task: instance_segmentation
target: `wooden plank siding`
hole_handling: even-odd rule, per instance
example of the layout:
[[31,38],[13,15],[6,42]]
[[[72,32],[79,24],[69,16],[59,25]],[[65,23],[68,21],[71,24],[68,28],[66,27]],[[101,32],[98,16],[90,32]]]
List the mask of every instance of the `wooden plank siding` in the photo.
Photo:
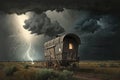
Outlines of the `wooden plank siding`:
[[[56,38],[49,41],[44,44],[44,48],[45,58],[47,61],[54,61],[52,60],[61,61],[76,61],[78,58],[78,47],[80,43],[80,40],[78,36],[74,34],[65,34],[65,35],[57,37]],[[69,44],[71,43],[72,48],[70,50],[69,48]]]

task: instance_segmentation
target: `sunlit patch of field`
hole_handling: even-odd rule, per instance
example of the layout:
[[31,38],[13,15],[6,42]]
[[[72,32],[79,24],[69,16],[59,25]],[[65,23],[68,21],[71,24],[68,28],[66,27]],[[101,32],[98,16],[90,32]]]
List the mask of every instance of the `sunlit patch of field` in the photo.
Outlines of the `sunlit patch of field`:
[[79,64],[79,72],[82,72],[86,74],[88,73],[89,74],[94,74],[94,76],[96,76],[102,79],[102,80],[106,79],[104,80],[120,80],[120,75],[119,77],[120,73],[120,61],[80,61]]
[[93,70],[97,72],[110,73],[115,73],[113,74],[117,73],[116,74],[120,73],[120,61],[81,61],[80,63],[79,61],[79,66],[80,68],[89,69],[95,69]]

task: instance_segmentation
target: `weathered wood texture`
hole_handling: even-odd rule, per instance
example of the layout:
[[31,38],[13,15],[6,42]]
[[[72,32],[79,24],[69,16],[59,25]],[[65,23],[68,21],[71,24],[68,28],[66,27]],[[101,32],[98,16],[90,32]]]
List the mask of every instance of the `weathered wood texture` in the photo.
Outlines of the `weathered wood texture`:
[[62,36],[56,37],[56,38],[49,41],[44,44],[44,48],[45,58],[47,61],[51,61],[55,60],[59,62],[60,61],[77,61],[78,59],[78,48],[80,43],[80,39],[77,35],[69,33],[70,34],[66,34]]

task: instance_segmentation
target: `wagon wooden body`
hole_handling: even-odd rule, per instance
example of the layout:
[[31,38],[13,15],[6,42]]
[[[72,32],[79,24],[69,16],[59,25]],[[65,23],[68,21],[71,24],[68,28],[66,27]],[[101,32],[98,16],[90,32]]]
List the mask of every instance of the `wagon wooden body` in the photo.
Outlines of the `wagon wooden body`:
[[67,34],[60,36],[56,37],[56,38],[49,41],[44,44],[44,50],[46,62],[54,64],[54,62],[56,62],[61,65],[65,65],[70,62],[73,62],[78,61],[79,57],[78,56],[78,48],[80,43],[80,39],[77,35],[70,33],[68,34]]

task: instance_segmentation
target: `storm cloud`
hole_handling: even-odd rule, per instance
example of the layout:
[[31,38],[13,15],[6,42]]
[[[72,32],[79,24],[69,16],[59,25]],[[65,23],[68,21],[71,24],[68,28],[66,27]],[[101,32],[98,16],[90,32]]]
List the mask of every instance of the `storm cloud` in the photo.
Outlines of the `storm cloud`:
[[19,14],[24,13],[29,11],[33,11],[37,13],[41,13],[45,11],[50,10],[52,11],[55,10],[59,12],[59,11],[63,11],[63,8],[69,9],[80,10],[82,9],[83,10],[97,11],[102,12],[113,12],[111,13],[116,12],[117,14],[120,9],[120,1],[118,0],[49,0],[51,1],[45,0],[14,0],[16,1],[12,0],[2,0],[0,3],[0,10],[5,12],[8,13],[15,13]]
[[29,19],[25,21],[25,25],[23,26],[24,28],[29,30],[29,32],[30,30],[32,34],[36,33],[38,35],[43,34],[51,37],[56,36],[56,35],[64,32],[64,29],[57,21],[51,22],[50,17],[49,19],[45,13],[40,14],[36,14],[34,13]]
[[98,14],[94,15],[94,18],[93,16],[89,16],[87,19],[83,20],[84,21],[78,20],[78,21],[75,28],[74,28],[77,34],[79,34],[82,42],[81,41],[81,45],[79,49],[79,50],[81,57],[81,59],[88,60],[116,60],[114,59],[119,60],[120,56],[119,51],[120,53],[120,41],[119,43],[120,37],[119,38],[120,30],[120,21],[119,16],[107,15],[96,15]]
[[[23,27],[27,30],[31,32],[31,34],[37,34],[37,39],[35,36],[34,38],[33,49],[35,49],[36,53],[31,55],[34,57],[34,60],[38,60],[44,56],[43,47],[44,42],[50,40],[51,38],[49,37],[52,37],[60,33],[65,32],[69,32],[77,34],[80,38],[81,40],[81,44],[79,48],[79,51],[80,59],[85,60],[118,60],[120,57],[120,36],[119,38],[120,30],[120,18],[119,14],[120,6],[120,1],[118,0],[49,0],[51,1],[45,0],[15,0],[17,1],[11,0],[2,0],[4,1],[0,1],[0,51],[0,60],[22,60],[26,50],[29,45],[30,44],[23,44],[27,42],[28,41],[21,40],[18,35],[22,33],[23,32],[19,32],[18,23],[16,23],[16,19],[12,19],[14,18],[14,16],[10,16],[14,13],[16,13],[20,15],[27,12],[31,12],[33,13],[28,20],[25,21],[25,25],[21,27]],[[47,35],[46,38],[42,34]],[[50,12],[46,13],[49,9]]]

